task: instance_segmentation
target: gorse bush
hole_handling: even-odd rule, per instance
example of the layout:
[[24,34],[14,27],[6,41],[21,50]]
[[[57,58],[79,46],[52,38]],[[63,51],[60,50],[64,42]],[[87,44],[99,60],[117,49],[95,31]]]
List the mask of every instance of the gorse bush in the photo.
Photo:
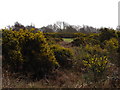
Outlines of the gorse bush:
[[72,65],[73,53],[71,49],[62,47],[63,46],[55,45],[51,45],[51,50],[53,50],[55,57],[57,61],[62,68],[67,67],[65,68],[69,67],[72,67]]
[[106,55],[107,55],[107,49],[102,49],[99,44],[97,45],[93,45],[95,46],[87,44],[85,47],[86,52],[87,52],[92,55],[98,54],[99,56]]
[[3,67],[7,67],[5,66],[10,65],[10,70],[11,68],[14,72],[16,68],[17,71],[19,65],[22,64],[23,60],[24,62],[23,57],[21,52],[20,43],[16,36],[17,34],[16,35],[14,31],[3,30],[2,34],[3,38],[1,39],[3,39],[2,44],[2,49],[3,47],[2,51],[3,49],[2,53],[4,58],[3,61]]
[[104,75],[105,71],[107,70],[108,64],[108,60],[106,56],[100,57],[98,55],[94,55],[94,56],[90,58],[87,60],[83,60],[83,64],[90,70],[93,72],[94,77],[94,81],[97,81],[97,77],[102,77],[100,76]]
[[5,65],[9,65],[11,70],[13,71],[17,71],[28,72],[38,75],[41,75],[46,73],[52,70],[52,68],[53,68],[58,65],[58,64],[55,58],[54,53],[50,50],[49,46],[46,41],[46,40],[43,35],[42,32],[33,33],[32,34],[33,30],[25,30],[15,31],[7,30],[3,30],[2,35],[3,33],[3,57],[4,55],[3,65],[5,68]]
[[91,45],[95,45],[100,43],[100,41],[99,40],[88,37],[80,37],[73,40],[75,41],[72,41],[72,44],[75,46],[81,46],[79,45],[86,46],[87,44]]
[[109,58],[110,62],[111,60],[111,63],[113,63],[117,65],[118,65],[119,61],[119,53],[117,52],[119,48],[119,43],[117,38],[112,38],[109,40],[105,40],[104,43],[104,48],[106,48],[108,52],[109,56],[108,54]]
[[75,46],[80,46],[81,45],[85,46],[87,42],[86,42],[84,37],[82,37],[74,39],[71,43]]
[[62,41],[64,40],[61,38],[55,38],[47,37],[46,39],[49,45],[61,42]]
[[103,43],[105,43],[104,47],[107,49],[109,50],[107,51],[114,52],[112,51],[117,51],[119,44],[118,40],[116,38],[112,38],[109,40],[105,40],[105,42]]
[[99,36],[99,41],[100,39],[101,43],[105,41],[105,40],[109,40],[109,39],[118,37],[118,36],[115,30],[107,28],[101,28],[100,30],[101,32]]

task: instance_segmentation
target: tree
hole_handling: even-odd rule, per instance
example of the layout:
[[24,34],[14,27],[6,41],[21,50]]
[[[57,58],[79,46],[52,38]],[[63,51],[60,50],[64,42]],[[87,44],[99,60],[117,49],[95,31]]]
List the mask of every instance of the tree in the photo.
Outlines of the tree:
[[51,33],[55,31],[48,25],[48,26],[45,27],[45,26],[41,28],[42,32],[45,33]]
[[102,32],[100,34],[100,41],[102,42],[106,40],[108,40],[114,37],[117,37],[117,35],[114,29],[108,28],[102,28],[98,31]]
[[15,22],[14,26],[12,26],[13,31],[19,31],[21,29],[25,30],[24,24],[23,26],[21,23],[17,22]]
[[77,33],[77,30],[70,25],[65,28],[67,29],[63,29],[63,32],[72,33]]
[[78,30],[78,32],[85,33],[97,33],[98,32],[96,28],[94,28],[91,26],[82,25],[84,26]]
[[118,25],[116,29],[118,31],[120,31],[120,25]]
[[57,21],[54,25],[55,25],[57,29],[56,28],[56,32],[61,32],[66,29],[67,26],[69,26],[69,24],[65,22],[61,21]]

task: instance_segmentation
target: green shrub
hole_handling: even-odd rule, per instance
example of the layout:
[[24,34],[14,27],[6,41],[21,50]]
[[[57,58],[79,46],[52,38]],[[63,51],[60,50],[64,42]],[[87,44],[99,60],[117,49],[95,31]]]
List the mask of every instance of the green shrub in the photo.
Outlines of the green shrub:
[[86,39],[87,44],[93,45],[97,45],[100,44],[100,41],[96,39],[91,38],[87,38],[89,39]]
[[99,40],[101,41],[102,44],[105,40],[108,40],[112,38],[118,37],[118,36],[115,30],[107,28],[101,28],[100,30],[101,32],[99,36]]
[[54,39],[50,37],[47,37],[46,40],[49,45],[54,44],[56,43]]
[[100,43],[99,40],[93,39],[94,38],[84,37],[80,37],[73,40],[75,41],[72,41],[72,44],[75,46],[80,46],[80,45],[84,46],[88,44],[93,45],[99,44]]
[[[117,57],[120,58],[120,41],[119,43],[119,48],[118,49],[119,53],[118,51],[119,56]],[[120,69],[120,60],[118,59],[117,61],[117,65],[119,66]]]
[[56,38],[73,38],[82,37],[86,37],[86,34],[82,33],[45,33],[43,34],[47,37],[51,36],[49,37]]
[[63,39],[61,38],[47,38],[48,43],[49,42],[52,42],[57,43],[63,41]]
[[3,67],[7,67],[7,65],[10,65],[10,68],[8,68],[14,71],[16,71],[18,68],[20,63],[21,65],[23,61],[23,55],[22,57],[21,49],[19,41],[15,36],[16,35],[18,35],[14,33],[16,32],[5,30],[3,30],[2,33],[3,38],[1,39],[3,39],[2,42],[2,53],[4,58],[3,59]]
[[118,38],[112,38],[109,40],[105,40],[104,43],[104,49],[105,47],[108,51],[109,61],[110,59],[111,63],[113,63],[117,65],[118,65],[119,61],[119,53],[117,52],[119,48],[119,43],[117,39]]
[[119,44],[118,40],[116,38],[112,38],[109,40],[105,40],[105,43],[104,41],[105,44],[104,46],[107,50],[108,48],[108,51],[112,52],[117,51]]
[[3,53],[4,59],[3,64],[4,68],[6,64],[9,65],[13,72],[14,70],[19,71],[32,73],[37,75],[41,75],[46,73],[52,70],[52,68],[53,68],[58,65],[58,64],[53,53],[50,49],[48,44],[47,44],[46,40],[43,35],[42,32],[32,33],[32,30],[29,31],[27,30],[14,31],[8,30],[3,30],[2,35],[3,33]]
[[75,36],[73,38],[85,37],[88,35],[84,33],[74,33]]
[[120,36],[120,31],[117,31],[117,34],[119,38]]
[[44,33],[46,39],[48,43],[49,44],[53,44],[63,41],[63,39],[59,37],[53,35],[58,35],[55,33]]
[[85,60],[89,58],[90,56],[90,54],[83,48],[85,47],[71,47],[73,48],[74,58],[74,63],[73,61],[74,65],[74,69],[78,72],[79,70],[81,73],[81,68],[84,68],[84,66],[82,62],[83,59],[85,59]]
[[97,33],[92,33],[88,35],[88,37],[96,40],[99,40],[99,35],[101,34]]
[[72,67],[73,53],[71,49],[62,47],[58,45],[51,45],[51,49],[52,49],[55,55],[55,57],[60,66],[64,68],[64,67],[68,68],[66,67]]
[[107,55],[107,49],[103,49],[99,46],[101,45],[93,45],[95,46],[87,44],[85,47],[86,52],[87,52],[92,55],[98,54],[100,56]]
[[72,46],[78,46],[82,45],[85,46],[86,44],[85,38],[82,37],[74,39],[71,43],[74,45]]
[[102,77],[107,69],[108,65],[108,61],[106,56],[99,57],[98,55],[94,55],[94,56],[90,58],[87,60],[83,60],[83,64],[91,71],[92,71],[92,72],[94,76],[94,81],[96,82],[98,79],[98,77]]

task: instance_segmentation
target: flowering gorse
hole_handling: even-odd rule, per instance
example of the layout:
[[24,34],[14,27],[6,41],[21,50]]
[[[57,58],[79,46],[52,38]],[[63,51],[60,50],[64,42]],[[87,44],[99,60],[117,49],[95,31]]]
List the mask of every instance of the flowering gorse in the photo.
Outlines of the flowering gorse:
[[94,78],[99,77],[97,76],[102,76],[107,69],[108,65],[108,60],[107,56],[103,56],[101,57],[97,55],[95,55],[87,60],[83,60],[84,67],[85,65],[89,70],[93,72],[94,76]]

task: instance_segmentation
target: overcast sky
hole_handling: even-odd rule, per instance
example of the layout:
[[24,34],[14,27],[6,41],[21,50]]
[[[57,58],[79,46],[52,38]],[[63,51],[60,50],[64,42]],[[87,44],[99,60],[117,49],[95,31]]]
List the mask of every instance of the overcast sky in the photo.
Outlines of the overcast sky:
[[116,28],[118,24],[118,1],[120,0],[0,0],[0,28],[3,28],[9,25],[12,25],[17,21],[24,25],[36,24],[34,25],[37,27],[46,26],[46,25],[55,23],[57,21],[64,21],[70,24],[75,25],[87,25],[95,27],[109,27]]

